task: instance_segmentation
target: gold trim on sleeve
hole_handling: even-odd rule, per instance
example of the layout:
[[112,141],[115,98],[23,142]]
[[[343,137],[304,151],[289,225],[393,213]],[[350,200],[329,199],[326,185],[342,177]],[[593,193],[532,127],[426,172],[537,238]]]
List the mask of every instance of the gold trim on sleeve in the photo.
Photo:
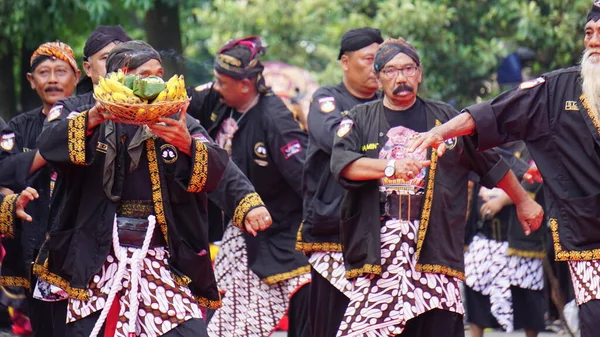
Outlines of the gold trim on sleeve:
[[381,275],[382,273],[382,267],[381,265],[377,265],[365,264],[363,267],[355,269],[347,270],[345,273],[345,277],[346,279],[350,279],[366,274],[370,274]]
[[254,192],[246,195],[238,204],[234,212],[234,217],[233,215],[232,223],[237,227],[245,231],[244,220],[248,212],[254,208],[262,206],[265,206],[263,202],[258,193]]
[[195,151],[192,159],[193,161],[192,173],[187,191],[190,192],[202,192],[206,184],[208,173],[208,152],[206,144],[197,139],[193,139]]
[[8,238],[14,238],[14,227],[15,213],[17,194],[12,194],[4,197],[4,198],[0,204],[0,233],[4,234]]
[[[222,303],[221,299],[217,300],[210,300],[204,297],[201,297],[195,296],[195,298],[198,304],[199,305],[205,308],[210,309],[217,309],[221,307],[222,307]],[[219,294],[219,298],[221,297]]]
[[86,123],[87,113],[81,113],[72,118],[68,120],[68,149],[69,155],[71,162],[77,165],[86,165],[86,150],[85,146],[86,140]]
[[32,288],[28,279],[24,277],[10,276],[0,276],[0,286],[17,287],[18,287],[24,288],[29,290]]

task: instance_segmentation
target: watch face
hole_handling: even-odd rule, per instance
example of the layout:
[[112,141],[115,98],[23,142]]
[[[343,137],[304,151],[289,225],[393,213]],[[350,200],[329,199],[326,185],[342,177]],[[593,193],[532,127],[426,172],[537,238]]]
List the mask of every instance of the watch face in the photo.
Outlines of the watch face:
[[385,176],[388,177],[392,177],[394,175],[395,171],[395,167],[391,166],[387,166],[384,171]]

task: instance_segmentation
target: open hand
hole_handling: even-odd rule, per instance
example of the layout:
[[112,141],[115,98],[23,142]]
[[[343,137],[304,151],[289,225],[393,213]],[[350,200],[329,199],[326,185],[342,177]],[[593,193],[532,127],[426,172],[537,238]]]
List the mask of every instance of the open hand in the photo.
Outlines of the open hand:
[[29,202],[39,198],[39,195],[37,191],[31,187],[27,187],[26,189],[21,192],[17,198],[16,203],[16,214],[17,218],[30,222],[32,221],[32,217],[24,211],[24,210]]
[[424,133],[420,133],[413,137],[409,146],[409,152],[417,152],[426,151],[427,147],[431,147],[436,150],[439,157],[443,156],[446,150],[446,145],[442,136],[436,132],[435,127],[429,131]]

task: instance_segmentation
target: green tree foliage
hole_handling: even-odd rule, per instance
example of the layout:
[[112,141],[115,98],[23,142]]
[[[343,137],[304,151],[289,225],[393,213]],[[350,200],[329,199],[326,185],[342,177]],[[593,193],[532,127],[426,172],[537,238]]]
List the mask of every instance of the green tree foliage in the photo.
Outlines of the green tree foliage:
[[[132,37],[151,40],[146,31],[152,24],[147,15],[158,2],[178,7],[183,49],[189,83],[199,83],[212,77],[212,55],[229,39],[252,35],[261,35],[270,47],[265,60],[278,60],[302,67],[312,72],[323,86],[336,83],[341,79],[341,70],[336,60],[340,38],[346,30],[363,26],[377,27],[388,37],[403,37],[412,42],[420,52],[425,74],[424,86],[428,97],[447,101],[454,100],[461,106],[489,97],[500,90],[494,84],[494,74],[500,60],[518,47],[527,47],[535,52],[535,59],[527,66],[532,76],[557,68],[575,65],[581,56],[584,20],[593,0],[464,0],[303,0],[283,1],[259,0],[1,0],[0,5],[0,60],[14,60],[14,76],[0,75],[0,100],[4,100],[11,84],[17,89],[14,95],[19,95],[18,83],[24,79],[22,63],[26,63],[32,49],[43,42],[59,39],[70,44],[80,61],[83,45],[89,33],[97,24],[122,24]],[[0,115],[7,117],[6,113],[0,104]]]
[[332,84],[340,81],[341,75],[336,59],[340,38],[347,29],[363,26],[379,27],[386,37],[403,37],[413,43],[421,55],[425,73],[425,85],[428,97],[445,100],[455,99],[461,106],[496,93],[498,89],[490,81],[501,59],[519,47],[528,47],[536,53],[535,61],[530,65],[532,73],[536,75],[552,69],[576,64],[582,50],[582,34],[585,17],[592,4],[592,0],[576,0],[572,1],[548,0],[533,1],[519,0],[460,1],[454,0],[388,0],[384,1],[362,0],[342,1],[320,0],[300,0],[279,3],[267,0],[255,0],[237,1],[215,0],[190,9],[190,18],[184,31],[188,56],[212,54],[228,39],[248,35],[260,35],[271,45],[266,58],[283,61],[306,68],[314,73],[322,84]]

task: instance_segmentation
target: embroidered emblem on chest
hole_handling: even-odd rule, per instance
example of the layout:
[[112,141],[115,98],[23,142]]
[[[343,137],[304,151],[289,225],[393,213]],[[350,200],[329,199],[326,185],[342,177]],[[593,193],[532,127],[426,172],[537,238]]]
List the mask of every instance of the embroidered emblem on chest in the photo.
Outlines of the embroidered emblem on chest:
[[254,152],[257,157],[262,158],[267,158],[267,149],[264,143],[262,142],[257,142],[254,146]]
[[576,101],[566,101],[565,104],[565,110],[568,111],[578,111],[579,109],[579,108]]
[[175,146],[174,146],[170,144],[165,144],[160,147],[161,155],[161,156],[163,160],[166,164],[171,164],[175,162],[177,160],[178,156],[178,152]]
[[14,133],[10,133],[10,134],[3,135],[0,141],[0,148],[1,146],[3,150],[10,151],[13,149],[15,142],[15,135]]
[[458,142],[457,139],[457,137],[454,137],[452,138],[447,139],[443,142],[446,144],[446,148],[447,150],[451,150],[455,148]]

